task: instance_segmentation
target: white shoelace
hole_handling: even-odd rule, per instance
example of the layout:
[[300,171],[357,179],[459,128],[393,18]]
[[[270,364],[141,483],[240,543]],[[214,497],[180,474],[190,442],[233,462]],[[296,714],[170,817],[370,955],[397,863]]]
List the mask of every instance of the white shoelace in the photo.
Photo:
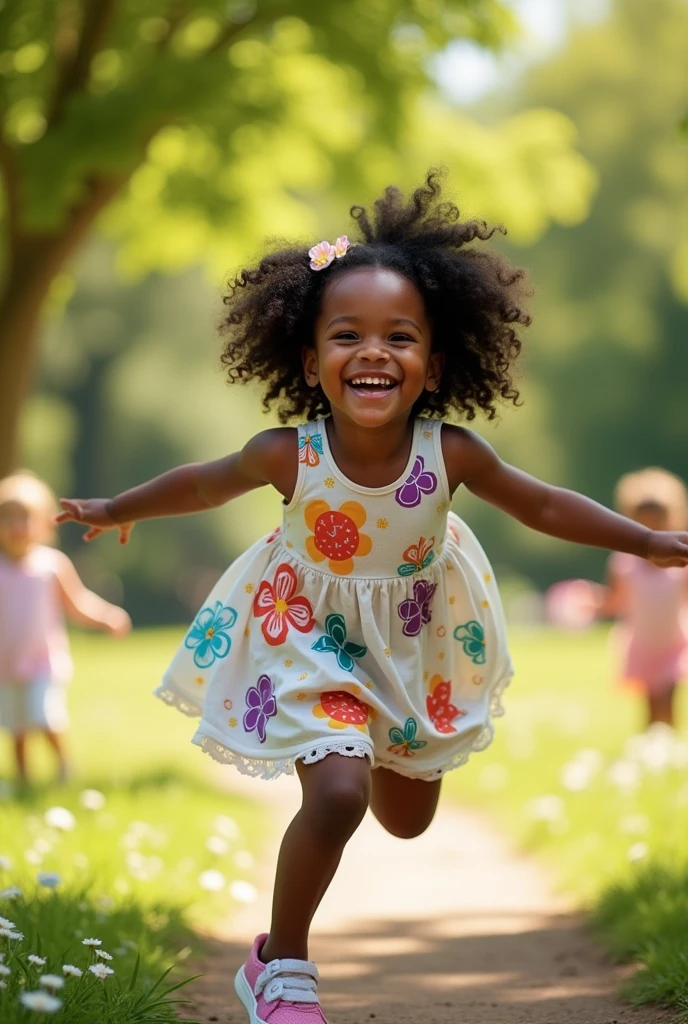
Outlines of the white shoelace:
[[316,989],[319,975],[316,965],[309,961],[294,959],[276,959],[269,962],[256,981],[255,995],[259,996],[262,992],[266,1002],[273,1002],[280,999],[286,1002],[299,1003],[319,1003]]

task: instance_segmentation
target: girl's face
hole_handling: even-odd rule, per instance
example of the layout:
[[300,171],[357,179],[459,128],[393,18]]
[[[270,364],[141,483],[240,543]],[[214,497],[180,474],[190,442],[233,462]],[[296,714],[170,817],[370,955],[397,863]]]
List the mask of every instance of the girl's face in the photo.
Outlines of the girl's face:
[[0,550],[11,559],[18,560],[24,557],[35,544],[39,543],[44,539],[47,532],[44,515],[37,510],[32,510],[19,502],[8,501],[0,505]]
[[320,385],[333,410],[360,425],[370,427],[381,426],[396,419],[407,419],[412,407],[424,390],[434,390],[438,387],[443,361],[441,354],[432,352],[432,334],[423,299],[417,288],[405,277],[389,269],[372,267],[358,269],[338,275],[324,291],[321,311],[315,325],[315,345],[303,350],[305,378],[310,386]]

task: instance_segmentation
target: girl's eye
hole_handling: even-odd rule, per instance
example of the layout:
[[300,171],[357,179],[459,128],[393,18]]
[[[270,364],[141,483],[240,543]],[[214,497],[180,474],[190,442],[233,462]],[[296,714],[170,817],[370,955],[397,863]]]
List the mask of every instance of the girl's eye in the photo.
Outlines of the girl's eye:
[[391,336],[389,340],[393,342],[413,342],[414,340],[410,335],[397,333]]
[[358,336],[354,332],[350,331],[342,331],[335,336],[335,340],[356,341],[358,340]]

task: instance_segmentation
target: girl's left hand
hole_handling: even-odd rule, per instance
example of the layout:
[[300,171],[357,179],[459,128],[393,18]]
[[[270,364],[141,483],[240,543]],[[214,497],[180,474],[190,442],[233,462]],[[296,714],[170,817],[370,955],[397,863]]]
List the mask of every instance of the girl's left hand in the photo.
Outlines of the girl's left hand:
[[650,536],[646,556],[647,560],[660,567],[683,567],[688,565],[688,533],[657,531],[653,531]]

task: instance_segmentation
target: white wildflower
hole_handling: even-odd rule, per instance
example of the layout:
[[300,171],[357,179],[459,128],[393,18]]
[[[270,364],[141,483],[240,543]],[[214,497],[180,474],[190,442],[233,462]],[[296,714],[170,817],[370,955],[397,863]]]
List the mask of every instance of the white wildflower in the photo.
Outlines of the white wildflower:
[[101,810],[105,805],[106,799],[103,793],[94,789],[84,789],[79,795],[79,802],[85,809],[94,811]]
[[85,938],[81,941],[83,945],[91,948],[100,947],[102,944],[102,940],[95,938]]
[[64,978],[58,975],[52,974],[44,974],[39,980],[39,984],[43,987],[48,988],[54,991],[61,989],[65,983]]
[[12,886],[4,890],[0,891],[0,900],[5,899],[11,900],[21,896],[23,891],[16,886]]
[[199,884],[201,888],[207,891],[216,892],[224,888],[226,880],[222,873],[214,869],[210,869],[201,873],[198,879]]
[[40,885],[47,888],[54,888],[61,883],[61,876],[55,872],[39,872],[37,875],[37,880]]
[[28,962],[36,966],[42,967],[46,965],[47,960],[34,954],[30,954],[27,958]]
[[607,774],[609,780],[617,789],[623,793],[629,793],[638,788],[640,784],[642,774],[639,765],[630,760],[624,759],[620,759],[613,764],[609,769]]
[[110,975],[114,974],[114,970],[102,963],[95,963],[88,968],[89,971],[96,976],[99,980],[103,980]]
[[0,871],[8,871],[12,869],[13,864],[12,860],[8,857],[0,854]]
[[5,989],[7,988],[7,984],[4,980],[0,979],[0,990]]
[[219,836],[210,836],[206,841],[206,847],[210,852],[218,855],[222,855],[227,853],[229,846],[229,844],[227,840]]
[[74,977],[82,977],[83,971],[78,967],[70,964],[66,964],[62,966],[63,975],[67,976]]
[[[10,931],[5,936],[10,940],[17,941],[21,941],[25,938],[24,934],[19,931]],[[0,934],[2,931],[0,929]]]
[[65,808],[59,806],[55,806],[48,809],[44,816],[44,822],[50,827],[62,831],[72,831],[76,825],[76,820],[72,812]]
[[250,883],[243,880],[236,880],[230,884],[229,891],[232,897],[238,902],[247,904],[254,902],[257,897],[257,889]]
[[11,969],[4,964],[5,963],[0,963],[0,976],[8,977],[11,973]]
[[234,862],[237,867],[244,870],[250,869],[254,863],[254,857],[248,850],[241,850],[234,856]]
[[41,853],[49,853],[53,848],[55,844],[42,836],[38,836],[34,841],[34,849]]
[[42,863],[43,859],[42,855],[34,849],[30,848],[31,849],[26,850],[24,854],[25,860],[30,864],[36,866],[40,865]]
[[628,859],[632,862],[641,860],[647,856],[648,850],[648,845],[644,842],[637,842],[629,847],[627,853]]
[[0,927],[8,929],[13,929],[16,927],[14,923],[4,917],[0,916]]
[[60,1009],[62,1005],[62,1001],[54,996],[40,990],[38,991],[21,993],[19,998],[22,1004],[27,1008],[34,1011],[42,1013],[53,1013]]
[[235,838],[240,834],[240,830],[236,822],[228,816],[224,815],[216,816],[214,827],[217,833],[225,838],[230,839]]
[[113,959],[112,955],[105,951],[101,949],[97,949],[94,951],[96,956],[104,960],[110,961]]

